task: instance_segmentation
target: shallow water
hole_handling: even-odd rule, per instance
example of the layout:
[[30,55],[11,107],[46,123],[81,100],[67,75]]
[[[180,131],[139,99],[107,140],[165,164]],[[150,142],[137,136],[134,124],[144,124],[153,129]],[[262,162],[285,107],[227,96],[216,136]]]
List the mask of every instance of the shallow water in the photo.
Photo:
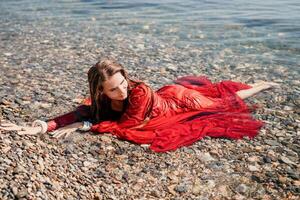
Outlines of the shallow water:
[[[154,0],[146,2],[142,0],[113,0],[109,1],[85,0],[65,0],[55,1],[33,0],[13,0],[7,1],[1,0],[0,5],[0,29],[2,34],[16,31],[16,24],[31,24],[38,28],[54,29],[58,32],[71,31],[75,34],[87,28],[92,29],[99,34],[103,33],[118,34],[132,39],[137,35],[145,38],[144,42],[145,46],[154,38],[165,44],[171,43],[178,47],[192,47],[204,50],[203,55],[211,58],[215,62],[222,57],[222,61],[229,63],[239,59],[245,59],[244,62],[270,67],[282,66],[299,72],[300,60],[300,2],[296,0],[281,1],[277,0],[255,0],[248,2],[241,0],[208,1],[184,0],[166,0],[162,1]],[[14,24],[10,30],[10,24]],[[232,60],[231,55],[236,58]]]

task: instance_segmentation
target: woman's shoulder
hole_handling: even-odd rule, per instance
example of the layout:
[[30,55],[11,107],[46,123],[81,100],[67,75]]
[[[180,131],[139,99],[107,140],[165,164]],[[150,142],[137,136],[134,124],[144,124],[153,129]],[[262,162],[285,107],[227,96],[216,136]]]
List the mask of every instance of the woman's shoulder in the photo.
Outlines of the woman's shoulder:
[[142,97],[146,97],[151,96],[152,89],[151,91],[151,89],[146,83],[142,82],[135,82],[135,84],[131,87],[129,95],[129,99],[140,99]]
[[150,86],[148,86],[145,82],[133,80],[130,80],[129,86],[131,91],[141,90],[146,89],[151,90]]

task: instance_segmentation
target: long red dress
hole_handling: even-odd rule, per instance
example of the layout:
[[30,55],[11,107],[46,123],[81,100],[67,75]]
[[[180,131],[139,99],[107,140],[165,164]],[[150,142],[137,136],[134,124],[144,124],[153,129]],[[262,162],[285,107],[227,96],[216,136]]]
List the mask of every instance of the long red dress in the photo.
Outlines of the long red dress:
[[[238,97],[235,93],[240,90],[251,88],[252,87],[242,83],[230,81],[222,81],[218,83],[213,83],[205,77],[200,77],[188,76],[176,80],[174,84],[165,86],[154,92],[146,84],[142,83],[133,88],[129,94],[128,104],[126,109],[118,121],[103,121],[92,126],[91,131],[100,133],[109,132],[119,138],[141,144],[151,144],[150,147],[153,151],[162,152],[176,149],[180,147],[190,145],[206,136],[215,137],[224,137],[234,139],[240,139],[246,136],[252,138],[257,135],[259,130],[263,124],[261,121],[256,120],[251,116],[250,109],[241,98]],[[54,119],[48,122],[48,130],[50,131],[62,126],[72,123],[79,120],[78,115],[83,113],[83,107],[79,107],[76,112],[69,113]]]

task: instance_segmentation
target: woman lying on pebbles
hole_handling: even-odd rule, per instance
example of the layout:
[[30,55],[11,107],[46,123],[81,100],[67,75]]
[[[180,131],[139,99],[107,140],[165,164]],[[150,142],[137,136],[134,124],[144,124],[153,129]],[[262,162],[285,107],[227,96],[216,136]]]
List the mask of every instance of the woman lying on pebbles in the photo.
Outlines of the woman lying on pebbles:
[[34,135],[48,133],[57,138],[70,135],[73,131],[91,131],[101,133],[108,132],[122,139],[131,141],[140,144],[149,144],[152,151],[161,152],[177,149],[182,146],[189,145],[206,136],[215,137],[225,137],[233,139],[240,139],[246,136],[252,138],[257,135],[263,123],[253,118],[250,113],[251,109],[243,100],[261,91],[279,85],[272,82],[261,82],[250,85],[231,81],[222,81],[218,83],[213,83],[205,77],[188,76],[177,79],[174,84],[164,86],[155,92],[143,82],[130,79],[122,65],[111,59],[105,59],[92,66],[88,73],[88,77],[90,92],[90,98],[85,100],[83,104],[74,111],[55,118],[46,122],[39,120],[33,122],[32,126],[19,126],[9,122],[1,122],[0,130],[16,131],[20,134],[27,134]]

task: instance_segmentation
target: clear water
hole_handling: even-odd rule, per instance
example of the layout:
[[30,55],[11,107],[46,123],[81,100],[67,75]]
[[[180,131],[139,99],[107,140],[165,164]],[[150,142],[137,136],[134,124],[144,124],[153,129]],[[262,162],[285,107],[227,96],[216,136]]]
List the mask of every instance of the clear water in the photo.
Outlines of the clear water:
[[[71,28],[63,25],[67,22],[79,24],[76,31],[85,28],[87,24],[98,30],[100,35],[102,30],[116,34],[132,37],[136,34],[151,38],[157,38],[165,42],[172,41],[177,47],[184,47],[188,46],[203,49],[208,54],[217,54],[223,51],[240,56],[251,63],[257,62],[262,65],[275,66],[282,66],[299,72],[300,60],[300,0],[254,0],[250,1],[240,0],[154,0],[150,1],[138,0],[109,0],[105,1],[93,0],[0,0],[0,17],[1,23],[38,23],[42,21],[56,22],[61,30]],[[8,32],[7,27],[0,26],[2,32]]]

